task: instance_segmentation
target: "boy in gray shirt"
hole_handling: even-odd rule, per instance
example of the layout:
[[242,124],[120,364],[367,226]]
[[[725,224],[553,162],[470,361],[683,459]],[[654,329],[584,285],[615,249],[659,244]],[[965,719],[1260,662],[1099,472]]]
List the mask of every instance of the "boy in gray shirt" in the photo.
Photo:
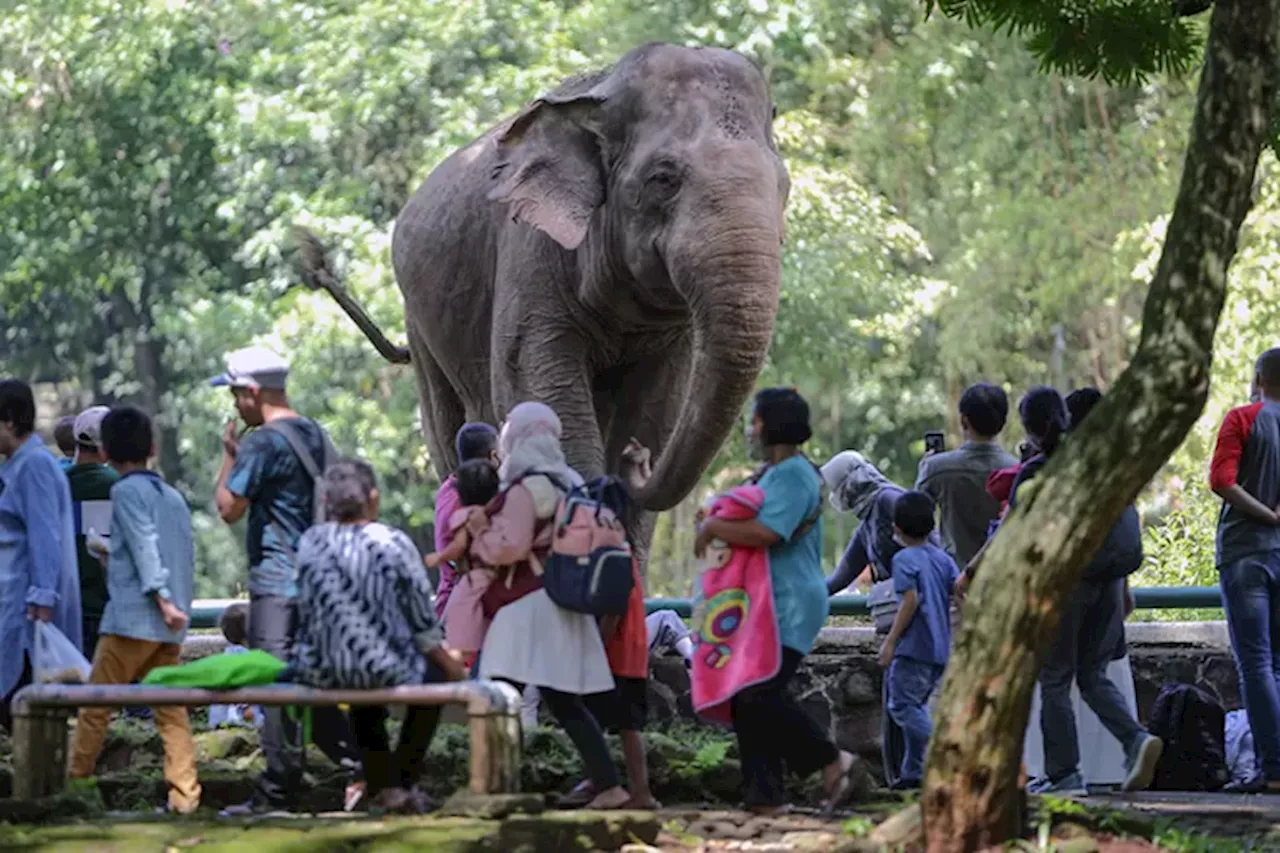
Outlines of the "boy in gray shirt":
[[915,489],[928,495],[941,507],[940,526],[944,548],[960,566],[965,566],[986,542],[989,523],[999,515],[1000,505],[986,490],[987,479],[992,472],[1017,464],[1017,460],[999,445],[997,439],[1006,424],[1009,400],[1001,387],[987,383],[978,383],[965,390],[959,401],[960,424],[966,442],[956,450],[926,456],[920,463]]

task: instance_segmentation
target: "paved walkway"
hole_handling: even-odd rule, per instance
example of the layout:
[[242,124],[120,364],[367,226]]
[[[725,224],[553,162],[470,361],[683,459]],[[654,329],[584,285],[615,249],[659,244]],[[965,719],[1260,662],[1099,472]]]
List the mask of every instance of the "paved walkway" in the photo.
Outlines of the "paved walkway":
[[1271,846],[1263,849],[1280,849],[1280,795],[1185,792],[1142,792],[1133,794],[1093,795],[1080,801],[1091,806],[1105,806],[1136,811],[1143,814],[1165,819],[1180,829],[1239,839],[1265,839]]

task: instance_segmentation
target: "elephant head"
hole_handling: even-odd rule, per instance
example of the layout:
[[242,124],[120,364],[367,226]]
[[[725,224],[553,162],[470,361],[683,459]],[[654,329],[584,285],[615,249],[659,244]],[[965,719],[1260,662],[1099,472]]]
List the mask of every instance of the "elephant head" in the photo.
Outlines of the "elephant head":
[[[621,301],[639,313],[638,321],[691,328],[694,353],[689,384],[673,429],[662,441],[648,486],[633,497],[653,511],[672,507],[693,488],[738,418],[765,359],[777,313],[783,214],[790,181],[772,137],[773,107],[765,78],[747,58],[729,50],[650,44],[631,51],[610,70],[570,81],[538,100],[497,130],[495,141],[499,152],[489,199],[506,203],[513,217],[540,230],[577,255],[585,302],[614,307]],[[604,291],[622,286],[630,290],[629,300]]]

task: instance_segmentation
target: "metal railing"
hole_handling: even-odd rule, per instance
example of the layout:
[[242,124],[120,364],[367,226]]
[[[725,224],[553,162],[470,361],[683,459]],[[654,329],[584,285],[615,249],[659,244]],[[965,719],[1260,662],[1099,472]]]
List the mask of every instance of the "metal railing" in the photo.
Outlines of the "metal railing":
[[[1152,587],[1133,589],[1136,609],[1213,609],[1223,607],[1219,587]],[[233,600],[199,600],[194,603],[191,626],[195,628],[217,628],[223,610]],[[840,594],[831,598],[830,616],[857,616],[868,615],[867,596],[862,594]],[[646,599],[646,612],[667,609],[675,610],[682,618],[692,615],[692,599],[662,598]]]

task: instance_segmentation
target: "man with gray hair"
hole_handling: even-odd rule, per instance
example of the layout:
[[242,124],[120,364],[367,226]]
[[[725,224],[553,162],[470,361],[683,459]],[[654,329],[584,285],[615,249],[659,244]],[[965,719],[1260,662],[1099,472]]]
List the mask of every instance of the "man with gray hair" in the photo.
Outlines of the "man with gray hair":
[[[286,392],[289,362],[268,348],[255,346],[237,350],[225,356],[226,371],[210,380],[212,386],[230,388],[243,429],[229,421],[223,435],[223,458],[215,489],[215,499],[221,518],[232,525],[248,514],[247,534],[249,606],[248,644],[288,662],[296,624],[296,551],[300,537],[318,518],[316,495],[324,470],[338,458],[322,426],[292,410]],[[261,743],[267,766],[249,803],[226,810],[233,816],[294,807],[303,781],[303,754],[300,730],[280,708],[266,708]],[[315,708],[313,714],[315,742],[338,764],[355,764],[346,720],[336,708]]]

